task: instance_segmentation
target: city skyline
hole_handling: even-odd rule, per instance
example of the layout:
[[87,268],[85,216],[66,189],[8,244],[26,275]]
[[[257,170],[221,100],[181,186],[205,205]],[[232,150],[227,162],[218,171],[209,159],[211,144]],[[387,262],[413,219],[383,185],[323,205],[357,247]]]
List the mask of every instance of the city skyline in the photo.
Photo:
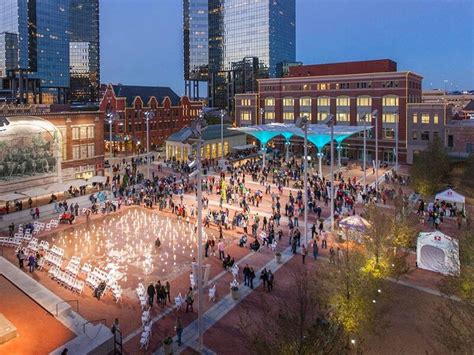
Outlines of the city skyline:
[[[466,0],[437,1],[435,6],[428,0],[406,1],[386,1],[383,6],[371,8],[372,1],[362,0],[351,2],[345,0],[316,2],[305,0],[297,0],[296,39],[297,54],[296,59],[306,64],[337,62],[371,59],[389,58],[398,62],[400,69],[414,71],[424,77],[424,89],[438,88],[452,90],[468,90],[474,87],[474,31],[470,25],[474,8],[474,2]],[[115,1],[103,0],[101,4],[102,82],[149,85],[169,85],[180,94],[184,93],[184,82],[182,76],[183,53],[182,34],[182,1],[168,0],[157,2],[146,0],[123,0]],[[462,55],[455,58],[451,55],[454,48],[462,48]],[[334,22],[337,26],[331,27],[332,19],[327,13],[338,17]],[[364,22],[362,14],[370,20]],[[128,26],[116,26],[125,22]],[[391,14],[389,18],[383,16],[387,13]],[[409,27],[416,23],[418,28]],[[361,38],[366,38],[368,42],[363,42]],[[359,23],[368,25],[363,28]]]

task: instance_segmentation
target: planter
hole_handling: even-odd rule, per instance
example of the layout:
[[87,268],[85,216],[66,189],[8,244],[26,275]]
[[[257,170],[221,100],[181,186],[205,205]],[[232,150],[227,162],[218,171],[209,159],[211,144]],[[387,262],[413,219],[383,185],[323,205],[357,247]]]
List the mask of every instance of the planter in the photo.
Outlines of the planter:
[[281,259],[282,258],[281,254],[275,254],[275,256],[277,263],[281,263],[282,262]]
[[170,355],[174,352],[173,351],[172,343],[170,344],[163,344],[164,348],[164,354],[166,355]]
[[239,299],[239,290],[237,289],[232,289],[231,287],[231,293],[232,299],[237,300]]

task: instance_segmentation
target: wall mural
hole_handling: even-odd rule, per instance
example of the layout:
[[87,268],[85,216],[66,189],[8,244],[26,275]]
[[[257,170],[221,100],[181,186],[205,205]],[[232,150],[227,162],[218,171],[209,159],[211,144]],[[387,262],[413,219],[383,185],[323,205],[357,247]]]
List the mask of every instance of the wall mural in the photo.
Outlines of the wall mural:
[[56,169],[57,161],[56,157],[60,148],[58,130],[51,131],[42,127],[34,126],[33,121],[28,124],[22,124],[14,126],[9,126],[7,131],[0,133],[0,180],[11,180],[34,176],[39,177],[49,174],[55,173]]

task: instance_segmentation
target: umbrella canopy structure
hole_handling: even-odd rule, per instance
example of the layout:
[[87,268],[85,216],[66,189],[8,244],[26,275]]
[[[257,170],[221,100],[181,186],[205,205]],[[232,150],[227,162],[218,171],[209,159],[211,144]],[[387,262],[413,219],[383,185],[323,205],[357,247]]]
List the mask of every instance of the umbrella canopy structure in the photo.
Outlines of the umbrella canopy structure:
[[28,196],[22,195],[24,194],[14,192],[10,192],[2,195],[0,195],[0,201],[8,202],[9,201],[13,201],[19,199],[23,199],[27,197]]
[[350,216],[343,219],[339,222],[339,226],[362,233],[366,231],[370,225],[368,221],[361,217],[357,215],[353,215],[355,216]]
[[63,192],[67,190],[68,190],[69,186],[71,186],[66,183],[62,183],[59,182],[55,183],[54,183],[48,186],[46,189],[49,192],[47,193]]
[[70,181],[64,184],[67,186],[71,186],[77,188],[88,185],[88,182],[84,180],[81,179],[78,179]]
[[43,188],[39,187],[34,187],[23,191],[21,191],[21,194],[33,198],[40,196],[44,196],[49,194],[49,192]]
[[96,175],[88,179],[87,182],[88,184],[97,183],[105,183],[107,179],[105,176],[100,176]]

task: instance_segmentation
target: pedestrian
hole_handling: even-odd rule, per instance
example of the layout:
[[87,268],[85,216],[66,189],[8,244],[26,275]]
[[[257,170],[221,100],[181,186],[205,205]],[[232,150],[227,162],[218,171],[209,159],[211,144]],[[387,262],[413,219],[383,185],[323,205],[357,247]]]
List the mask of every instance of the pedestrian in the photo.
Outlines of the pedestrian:
[[321,236],[322,242],[321,242],[322,244],[321,245],[322,249],[327,249],[327,233],[323,230],[322,229]]
[[113,333],[116,338],[120,336],[120,326],[119,319],[117,318],[115,318],[114,322],[111,328],[111,332]]
[[249,281],[249,285],[252,290],[253,288],[253,281],[256,275],[255,276],[255,272],[252,266],[251,268],[250,266],[249,271],[249,275],[248,277]]
[[38,207],[36,207],[35,210],[36,219],[39,219],[40,217],[40,211]]
[[152,307],[154,299],[155,291],[156,293],[154,285],[151,282],[147,289],[147,292],[149,299],[148,299],[150,307]]
[[15,225],[12,221],[11,224],[9,226],[9,237],[13,237],[14,235]]
[[36,263],[35,257],[32,253],[29,255],[28,262],[29,272],[32,273],[34,271]]
[[224,259],[225,255],[224,253],[225,245],[223,239],[221,239],[218,244],[219,259],[221,260]]
[[205,244],[205,257],[207,258],[208,256],[210,244],[210,242],[208,239]]
[[268,292],[272,291],[273,288],[274,276],[270,269],[268,272],[267,278],[268,277],[267,283],[268,291]]
[[335,264],[335,252],[333,247],[331,246],[329,250],[329,263],[331,264]]
[[297,239],[295,238],[293,238],[291,243],[292,253],[295,254],[296,254],[297,246]]
[[166,289],[166,295],[168,299],[168,303],[169,301],[171,304],[170,294],[170,285],[169,281],[166,281],[165,287]]
[[244,280],[244,285],[247,286],[248,286],[249,282],[249,275],[250,269],[248,265],[249,264],[246,264],[243,270]]
[[162,289],[161,282],[159,279],[155,286],[155,291],[157,304],[161,304],[162,302],[163,295],[162,294]]
[[178,346],[181,346],[182,342],[181,340],[183,331],[183,327],[180,316],[178,316],[176,320],[175,330],[178,338]]
[[17,256],[19,263],[19,268],[22,269],[24,268],[24,263],[25,255],[22,249],[21,248],[17,254]]
[[314,260],[317,260],[318,252],[319,252],[318,247],[317,241],[315,239],[313,242],[313,254]]
[[185,299],[186,303],[186,313],[191,309],[190,311],[193,312],[193,304],[194,300],[193,291],[192,287],[190,287]]
[[305,259],[308,253],[308,251],[305,245],[303,243],[302,248],[301,254],[302,256],[302,263],[305,264]]
[[268,275],[266,268],[264,268],[261,273],[260,278],[262,281],[264,289],[267,287]]

